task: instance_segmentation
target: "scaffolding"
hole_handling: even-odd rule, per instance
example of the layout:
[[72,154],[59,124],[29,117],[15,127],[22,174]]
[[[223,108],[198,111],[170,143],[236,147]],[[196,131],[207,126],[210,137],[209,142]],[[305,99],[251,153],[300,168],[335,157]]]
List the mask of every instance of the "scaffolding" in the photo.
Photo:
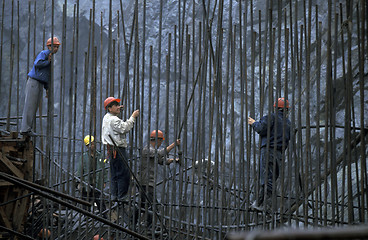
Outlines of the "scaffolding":
[[[256,233],[261,230],[276,230],[280,228],[300,228],[306,231],[294,236],[317,238],[309,230],[317,228],[324,233],[326,228],[366,224],[368,216],[367,137],[368,75],[367,2],[363,0],[331,1],[251,0],[133,1],[31,0],[27,1],[1,0],[0,75],[0,224],[0,239],[12,236],[21,239],[92,239],[97,235],[106,239],[247,239],[249,235],[228,235],[232,232],[254,232],[255,239],[269,239],[281,237],[286,233]],[[110,166],[106,160],[104,167],[82,174],[79,167],[88,164],[80,159],[87,149],[83,142],[85,135],[94,135],[97,149],[108,160],[106,147],[101,142],[102,119],[106,112],[102,102],[109,96],[121,98],[124,109],[120,117],[125,121],[136,108],[141,112],[132,131],[127,134],[128,142],[129,167],[133,175],[126,203],[117,203],[110,197],[109,180],[98,186],[91,186],[90,177],[99,174],[110,179]],[[290,101],[291,139],[279,165],[279,178],[273,178],[272,211],[260,211],[250,206],[260,194],[260,138],[247,123],[248,116],[256,119],[272,114],[274,101],[282,96]],[[51,77],[47,98],[43,97],[34,124],[35,137],[24,137],[18,134],[21,125],[26,79],[35,58],[45,48],[46,39],[55,35],[61,40],[61,47],[51,62]],[[181,138],[181,144],[170,153],[170,157],[179,159],[178,163],[155,166],[154,201],[142,208],[142,192],[139,186],[143,148],[150,142],[150,132],[156,129],[164,131],[164,147]],[[341,232],[345,238],[367,238],[367,229],[363,227]],[[150,213],[153,218],[153,226],[146,226],[146,218]],[[83,195],[82,189],[87,189],[87,197]]]

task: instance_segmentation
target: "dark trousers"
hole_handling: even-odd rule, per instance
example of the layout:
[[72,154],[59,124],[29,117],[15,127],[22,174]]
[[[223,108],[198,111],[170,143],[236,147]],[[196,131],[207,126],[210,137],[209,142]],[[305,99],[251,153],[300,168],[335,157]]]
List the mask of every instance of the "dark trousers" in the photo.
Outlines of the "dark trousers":
[[[152,210],[152,204],[154,204],[153,200],[154,198],[154,188],[151,186],[146,185],[142,185],[142,188],[144,188],[140,190],[141,202],[141,209],[145,211],[146,207],[148,210],[145,215],[146,225],[147,227],[151,226],[153,217]],[[145,191],[146,195],[144,194],[143,190]],[[148,202],[147,198],[148,196],[149,200]]]
[[[260,166],[259,177],[261,185],[258,201],[259,204],[262,204],[264,200],[264,194],[266,183],[267,185],[267,197],[271,197],[272,195],[273,183],[273,177],[275,177],[275,181],[278,179],[279,175],[279,162],[281,161],[282,157],[282,152],[278,150],[277,149],[275,153],[273,147],[268,148],[268,152],[266,147],[262,147],[260,153]],[[268,154],[268,163],[267,160],[267,152]],[[268,169],[266,169],[267,167],[267,162],[268,164]],[[275,166],[275,172],[274,169],[274,164]]]
[[[111,175],[111,192],[112,196],[118,198],[116,199],[120,199],[124,197],[128,192],[129,187],[130,183],[130,178],[131,178],[128,166],[126,164],[128,161],[128,156],[126,150],[126,148],[120,147],[119,148],[118,147],[119,151],[117,149],[109,152],[110,167]],[[120,155],[121,152],[123,156]],[[126,163],[124,161],[125,159]]]

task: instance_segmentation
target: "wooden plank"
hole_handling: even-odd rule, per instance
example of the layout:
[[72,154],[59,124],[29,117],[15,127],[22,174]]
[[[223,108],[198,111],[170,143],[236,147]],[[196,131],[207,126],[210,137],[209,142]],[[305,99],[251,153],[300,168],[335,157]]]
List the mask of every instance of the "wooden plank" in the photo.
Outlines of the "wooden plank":
[[24,175],[18,168],[14,166],[12,162],[5,156],[0,152],[0,161],[3,162],[6,167],[16,176],[22,179],[24,179]]
[[16,146],[12,146],[6,145],[8,146],[3,146],[2,145],[1,150],[4,154],[8,154],[10,152],[16,152],[20,150],[15,147]]
[[0,213],[1,219],[5,226],[8,228],[12,229],[12,227],[9,220],[8,219],[8,218],[4,211],[3,207],[0,207]]
[[[2,198],[1,197],[2,202],[7,202],[9,198],[9,192],[12,192],[8,190],[14,188],[14,186],[8,186],[10,187],[5,187],[3,191],[1,196]],[[5,205],[7,206],[3,206],[3,210],[7,216],[11,214],[13,207],[13,206],[12,204],[9,208],[9,205]]]
[[[23,224],[25,221],[27,213],[26,209],[28,208],[29,198],[30,197],[25,197],[27,198],[23,198],[17,201],[16,206],[18,206],[14,209],[13,222],[14,229],[19,232],[23,232]],[[26,190],[22,191],[21,190],[19,196],[27,195],[29,192]]]
[[13,186],[13,184],[9,182],[2,180],[0,180],[0,187],[9,186]]
[[[32,180],[32,172],[34,155],[32,142],[17,138],[17,132],[8,137],[0,137],[0,170],[11,174],[23,179]],[[19,232],[23,232],[24,227],[30,200],[30,197],[25,197],[0,208],[0,223],[10,229],[13,229]],[[7,201],[27,194],[29,191],[20,188],[11,183],[0,179],[0,202],[7,202]],[[28,160],[24,162],[19,162],[10,160],[7,155],[14,157],[16,159],[18,158]]]

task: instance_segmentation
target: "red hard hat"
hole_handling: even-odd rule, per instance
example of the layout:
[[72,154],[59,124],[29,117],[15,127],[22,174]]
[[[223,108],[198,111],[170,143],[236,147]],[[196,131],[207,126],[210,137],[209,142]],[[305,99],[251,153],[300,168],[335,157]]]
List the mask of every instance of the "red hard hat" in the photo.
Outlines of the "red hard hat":
[[50,229],[42,228],[38,234],[38,238],[39,237],[49,238],[51,235],[51,231],[49,230]]
[[94,240],[104,240],[104,239],[102,236],[100,239],[100,236],[98,234],[94,236],[93,239]]
[[274,106],[275,108],[277,103],[277,108],[284,108],[284,106],[284,105],[286,101],[286,106],[285,106],[286,108],[290,108],[289,103],[289,101],[284,99],[285,98],[278,98],[277,102],[276,100],[273,106]]
[[104,108],[107,109],[107,107],[111,102],[115,101],[119,103],[121,100],[113,97],[109,97],[105,99],[104,104]]
[[[53,45],[57,45],[61,45],[61,44],[57,37],[53,37]],[[52,38],[49,38],[47,41],[46,45],[49,46],[51,46],[52,44]]]
[[[163,132],[159,130],[157,130],[157,138],[160,139],[165,140]],[[151,139],[156,138],[156,130],[153,130],[150,135],[150,137]]]

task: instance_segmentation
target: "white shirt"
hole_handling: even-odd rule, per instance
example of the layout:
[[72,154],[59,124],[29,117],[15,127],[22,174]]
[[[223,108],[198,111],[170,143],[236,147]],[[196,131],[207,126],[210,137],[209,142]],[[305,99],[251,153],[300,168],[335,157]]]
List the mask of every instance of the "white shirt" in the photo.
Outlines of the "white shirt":
[[111,136],[115,143],[118,147],[127,147],[127,139],[126,134],[132,129],[134,125],[135,119],[134,117],[130,117],[127,121],[124,122],[123,120],[116,116],[108,112],[109,113],[106,113],[103,119],[102,126],[102,142],[103,144],[107,144],[113,146],[115,146],[110,137]]

